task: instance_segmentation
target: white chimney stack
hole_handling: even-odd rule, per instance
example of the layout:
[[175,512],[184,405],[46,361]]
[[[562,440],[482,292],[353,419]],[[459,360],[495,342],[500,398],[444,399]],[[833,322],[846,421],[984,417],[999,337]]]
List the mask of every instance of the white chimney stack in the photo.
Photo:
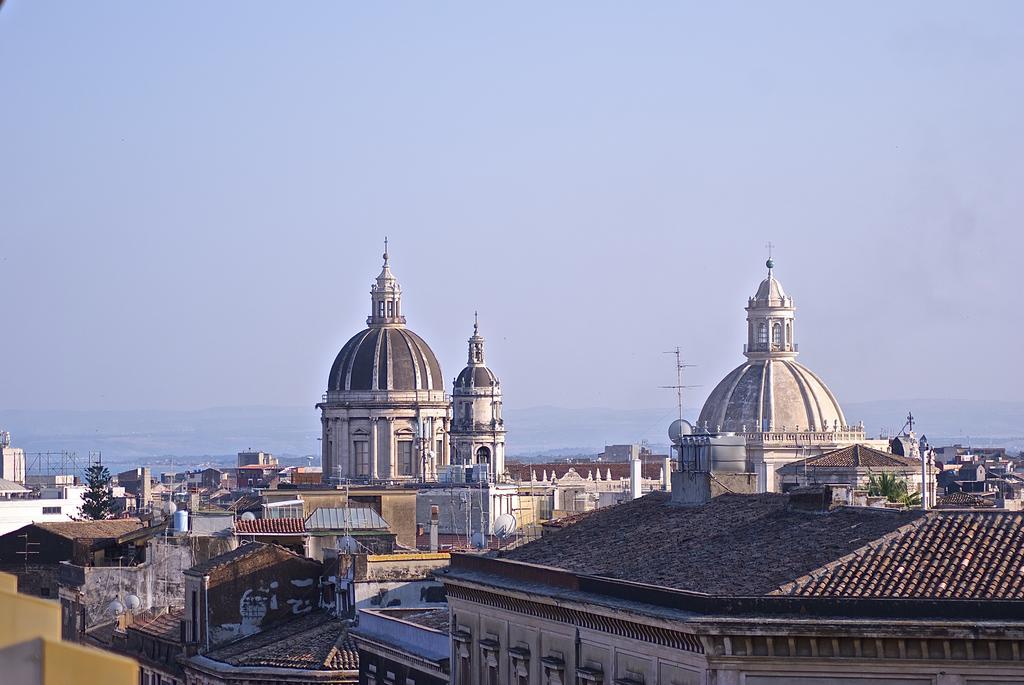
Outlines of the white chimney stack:
[[437,505],[431,505],[431,515],[429,535],[429,546],[430,552],[435,553],[439,551],[438,534],[439,508]]
[[630,483],[631,499],[636,499],[642,496],[642,463],[640,459],[633,457],[630,461]]

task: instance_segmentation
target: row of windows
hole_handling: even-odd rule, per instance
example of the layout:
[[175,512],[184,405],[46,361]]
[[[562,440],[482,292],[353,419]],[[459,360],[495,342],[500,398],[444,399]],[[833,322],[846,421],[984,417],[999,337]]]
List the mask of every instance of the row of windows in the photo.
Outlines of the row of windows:
[[384,301],[383,299],[378,302],[378,317],[391,317],[395,316],[395,301],[391,300]]
[[[478,682],[488,685],[498,685],[500,648],[498,641],[492,638],[481,639],[478,644],[478,651],[474,652],[471,635],[463,629],[460,636],[455,637],[456,669],[454,680],[455,685],[473,685]],[[564,685],[569,682],[578,685],[603,685],[607,682],[616,685],[643,685],[643,674],[629,672],[624,676],[608,680],[599,664],[593,667],[581,666],[576,667],[575,678],[567,677],[564,654],[552,653],[540,659],[541,685]],[[509,681],[515,685],[530,685],[530,650],[524,646],[508,648],[508,665]],[[479,681],[474,678],[475,661],[481,670]]]
[[[397,465],[398,475],[411,476],[416,472],[416,464],[413,440],[399,440],[397,444]],[[371,467],[371,459],[368,440],[357,440],[352,442],[357,477],[368,477],[372,474]],[[436,454],[440,455],[443,450],[443,440],[436,440]]]
[[[786,325],[786,337],[785,342],[783,336],[783,329],[781,323],[776,323],[772,325],[771,334],[772,345],[781,346],[785,343],[792,344],[792,326],[788,322]],[[768,324],[762,321],[758,326],[758,335],[757,342],[762,345],[767,345],[769,341]]]
[[144,668],[140,668],[140,685],[177,685],[178,681],[176,679],[163,676],[158,673],[149,671]]

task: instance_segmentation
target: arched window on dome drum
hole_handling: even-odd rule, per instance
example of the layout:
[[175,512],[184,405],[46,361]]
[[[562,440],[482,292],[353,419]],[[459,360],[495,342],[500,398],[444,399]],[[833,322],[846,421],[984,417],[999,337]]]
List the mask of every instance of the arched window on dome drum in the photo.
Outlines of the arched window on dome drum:
[[393,306],[394,305],[393,301],[388,300],[387,305],[387,315],[388,317],[392,317],[394,315]]
[[476,462],[479,464],[489,464],[491,456],[490,449],[486,447],[480,447],[476,453]]
[[759,346],[766,346],[768,343],[768,330],[767,323],[761,322],[758,328],[758,342]]
[[783,333],[781,324],[775,323],[772,330],[772,340],[773,346],[777,349],[782,347],[783,343]]

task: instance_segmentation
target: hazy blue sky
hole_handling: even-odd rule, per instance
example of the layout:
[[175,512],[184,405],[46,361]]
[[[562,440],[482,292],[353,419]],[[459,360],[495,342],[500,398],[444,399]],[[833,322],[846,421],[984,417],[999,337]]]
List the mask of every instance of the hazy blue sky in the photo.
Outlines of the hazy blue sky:
[[432,344],[450,381],[462,366],[475,308],[509,406],[671,406],[672,361],[661,352],[679,344],[687,352],[694,405],[741,359],[745,301],[764,274],[765,241],[776,243],[777,274],[796,303],[801,360],[822,375],[843,402],[899,397],[1019,399],[1024,373],[1020,362],[1024,196],[1024,5],[1018,2],[680,3],[165,3],[8,1],[0,13],[0,368],[1,408],[187,408],[247,404],[312,405],[324,389],[330,364],[343,342],[363,325],[386,233],[410,326]]

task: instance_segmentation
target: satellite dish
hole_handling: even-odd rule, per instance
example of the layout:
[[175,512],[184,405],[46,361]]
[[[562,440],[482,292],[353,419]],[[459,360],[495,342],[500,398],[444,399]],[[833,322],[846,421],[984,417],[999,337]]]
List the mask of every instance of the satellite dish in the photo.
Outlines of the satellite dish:
[[173,515],[177,510],[176,504],[172,501],[167,501],[163,506],[163,510],[166,515],[169,516]]
[[125,599],[125,605],[128,611],[133,612],[139,609],[141,605],[141,600],[137,595],[133,594],[129,594]]
[[338,546],[337,548],[339,553],[350,554],[358,553],[359,549],[359,543],[350,535],[346,535],[338,539]]
[[496,518],[493,525],[494,534],[503,539],[509,536],[516,530],[517,524],[516,517],[510,513],[504,513]]
[[677,445],[681,443],[682,439],[682,436],[693,434],[693,427],[688,421],[681,419],[677,419],[669,426],[668,433],[669,437],[672,443]]
[[255,514],[250,511],[246,511],[240,517],[242,520],[249,521],[255,520]]
[[115,616],[119,616],[123,614],[125,610],[125,606],[118,600],[113,600],[108,606],[108,611]]

